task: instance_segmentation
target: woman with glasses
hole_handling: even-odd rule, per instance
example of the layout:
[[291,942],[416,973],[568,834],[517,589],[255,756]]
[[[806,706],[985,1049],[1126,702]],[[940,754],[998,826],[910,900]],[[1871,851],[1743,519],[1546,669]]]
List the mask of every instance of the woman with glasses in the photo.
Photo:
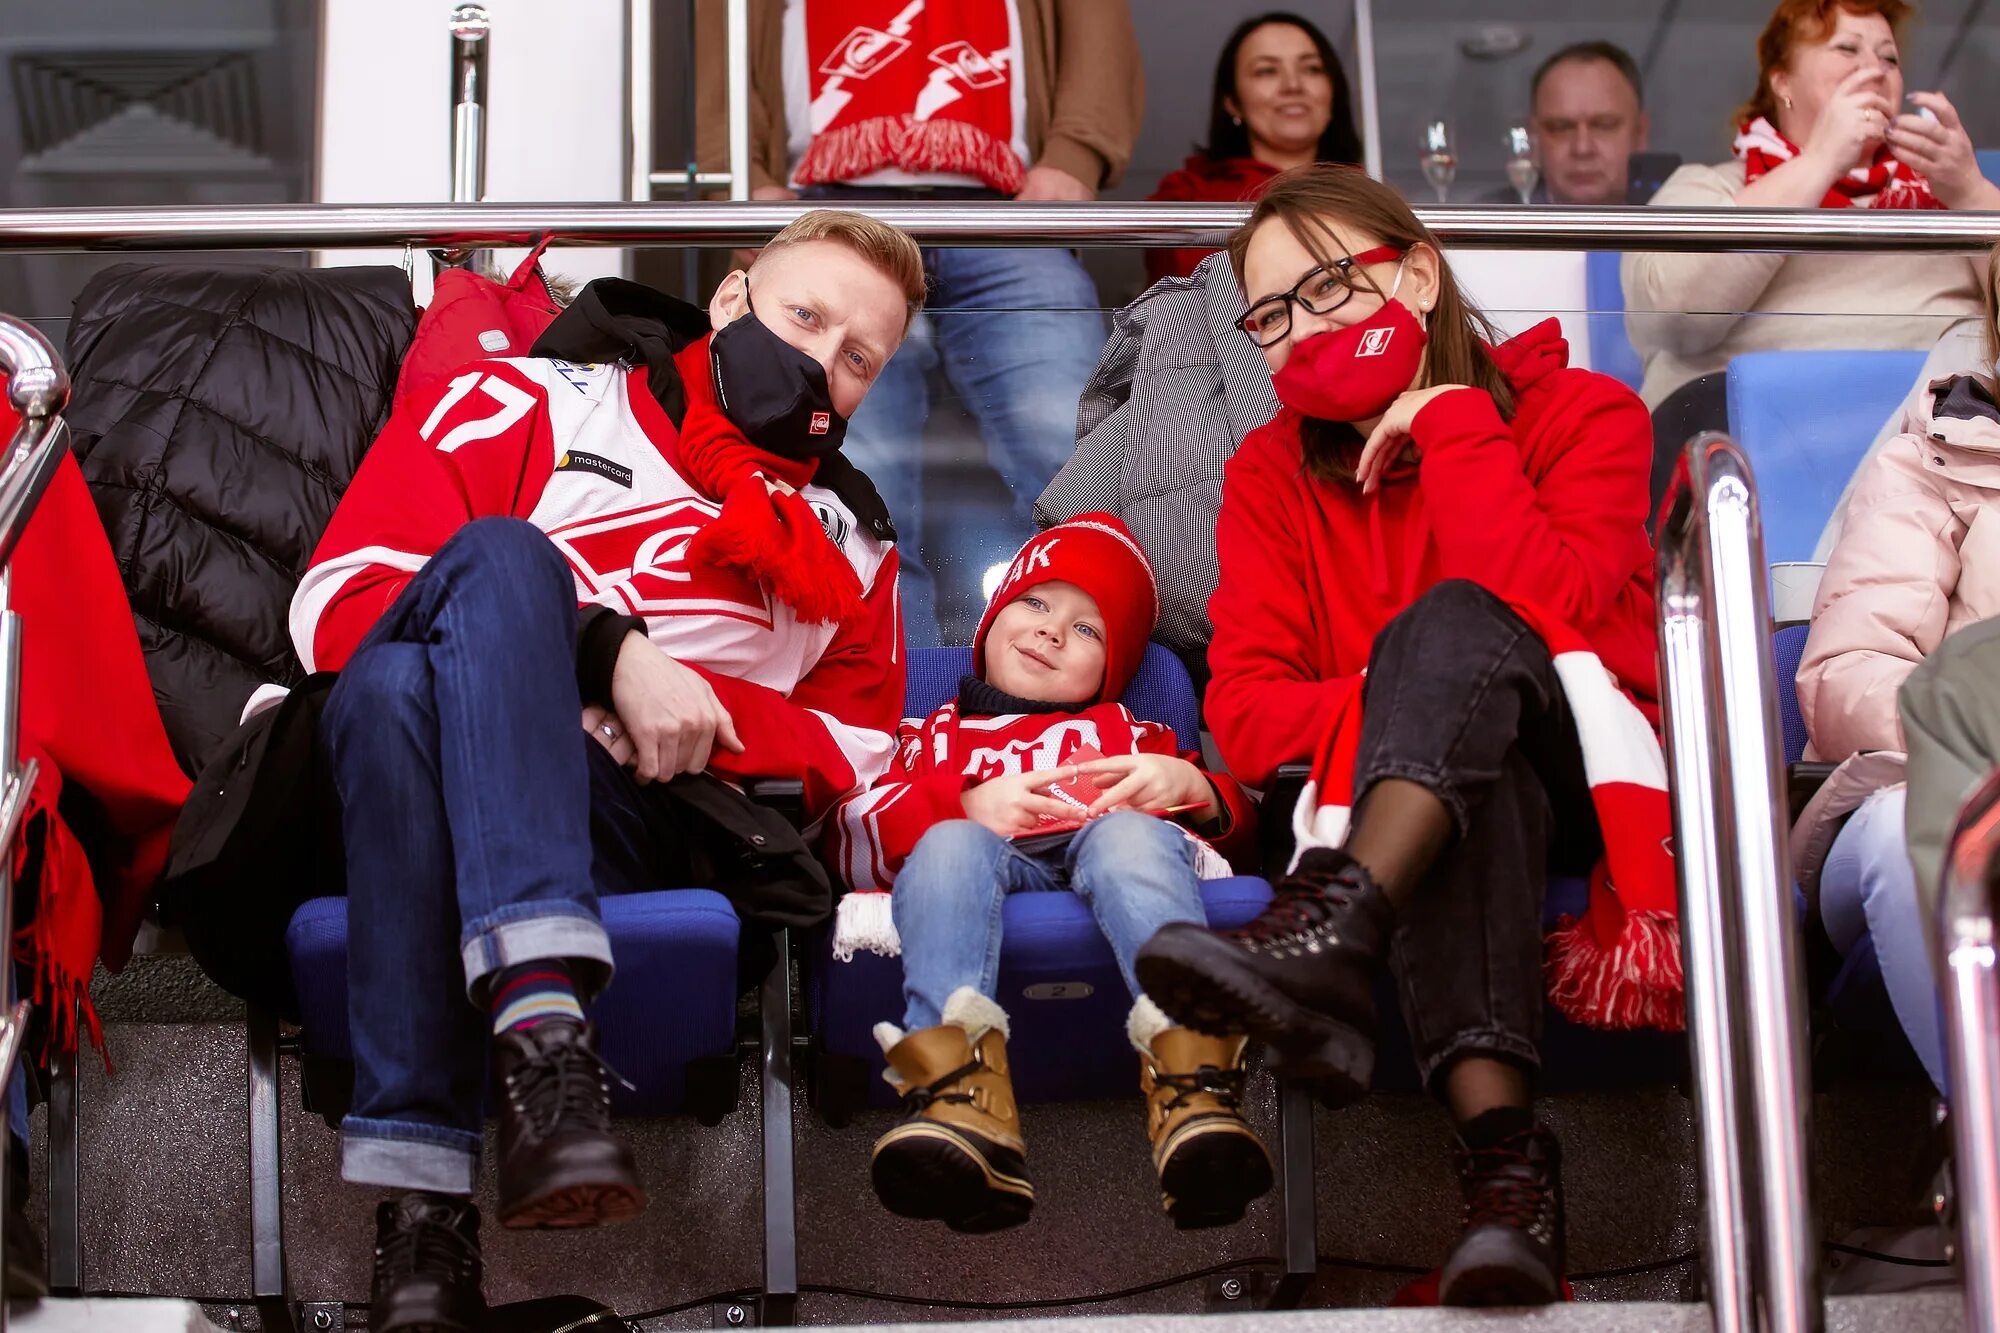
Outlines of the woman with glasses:
[[[1441,1273],[1442,1300],[1466,1305],[1544,1303],[1560,1295],[1564,1238],[1557,1141],[1529,1109],[1544,1005],[1543,896],[1550,869],[1587,873],[1606,848],[1600,770],[1585,771],[1583,731],[1627,745],[1627,771],[1656,781],[1615,834],[1643,842],[1627,865],[1665,857],[1664,769],[1653,734],[1656,641],[1646,520],[1647,412],[1630,390],[1606,375],[1571,368],[1554,320],[1505,343],[1462,295],[1436,240],[1392,189],[1350,170],[1309,165],[1278,176],[1229,246],[1248,304],[1241,328],[1267,359],[1281,410],[1247,438],[1225,469],[1206,717],[1233,774],[1267,790],[1281,766],[1322,756],[1297,814],[1301,849],[1266,913],[1241,929],[1165,928],[1138,955],[1142,985],[1177,1022],[1266,1041],[1287,1069],[1336,1106],[1366,1092],[1375,1058],[1374,974],[1391,966],[1421,1074],[1457,1122],[1465,1230]],[[1555,997],[1573,1015],[1612,1026],[1678,1019],[1678,956],[1655,928],[1659,967],[1633,957],[1630,977],[1598,974],[1599,993]]]

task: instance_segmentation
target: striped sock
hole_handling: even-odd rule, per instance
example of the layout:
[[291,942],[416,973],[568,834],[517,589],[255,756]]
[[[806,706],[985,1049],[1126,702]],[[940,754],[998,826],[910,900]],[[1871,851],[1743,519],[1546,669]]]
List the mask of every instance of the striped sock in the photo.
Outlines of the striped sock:
[[583,1016],[578,997],[569,972],[561,961],[542,959],[517,965],[500,971],[490,990],[490,1005],[494,1034],[534,1025],[545,1019],[563,1017],[581,1021]]

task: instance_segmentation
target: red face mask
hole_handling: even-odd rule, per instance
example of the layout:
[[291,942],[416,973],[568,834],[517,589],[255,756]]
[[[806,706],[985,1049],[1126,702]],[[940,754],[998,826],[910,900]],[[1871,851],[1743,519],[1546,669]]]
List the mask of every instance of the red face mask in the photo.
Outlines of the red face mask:
[[1310,337],[1296,347],[1283,368],[1272,379],[1278,401],[1309,417],[1350,423],[1380,416],[1416,379],[1428,335],[1410,309],[1394,298],[1394,288],[1380,310],[1361,322]]

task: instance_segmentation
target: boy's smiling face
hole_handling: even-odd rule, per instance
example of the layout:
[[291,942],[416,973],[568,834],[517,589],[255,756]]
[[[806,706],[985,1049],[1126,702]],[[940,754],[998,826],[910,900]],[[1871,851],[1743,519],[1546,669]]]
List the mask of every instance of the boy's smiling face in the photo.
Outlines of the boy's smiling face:
[[1040,702],[1084,704],[1097,697],[1103,686],[1107,653],[1103,615],[1094,599],[1075,584],[1054,580],[1035,585],[1016,596],[996,613],[983,643],[984,679],[996,688],[1015,697]]

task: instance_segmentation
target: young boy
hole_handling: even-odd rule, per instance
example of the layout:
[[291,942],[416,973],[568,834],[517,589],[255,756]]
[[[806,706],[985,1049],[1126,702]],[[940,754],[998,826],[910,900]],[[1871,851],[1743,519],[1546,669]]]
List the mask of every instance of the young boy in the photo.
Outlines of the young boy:
[[1239,1113],[1245,1040],[1209,1037],[1170,1024],[1133,981],[1132,957],[1154,931],[1169,923],[1203,921],[1199,880],[1230,872],[1210,840],[1247,845],[1252,815],[1240,786],[1179,756],[1169,728],[1136,718],[1118,701],[1141,660],[1158,611],[1151,566],[1122,522],[1107,514],[1085,514],[1043,532],[1021,548],[985,611],[959,697],[921,722],[903,722],[895,765],[878,785],[843,802],[830,826],[838,868],[856,890],[839,904],[835,951],[901,952],[905,966],[903,1026],[878,1024],[890,1081],[905,1093],[906,1118],[874,1146],[872,1184],[890,1211],[971,1231],[996,1230],[1025,1221],[1034,1203],[1006,1058],[1007,1016],[995,999],[1003,899],[1010,893],[1068,888],[1088,901],[1135,999],[1127,1031],[1142,1060],[1141,1083],[1165,1209],[1181,1229],[1232,1223],[1272,1182],[1269,1154]]

